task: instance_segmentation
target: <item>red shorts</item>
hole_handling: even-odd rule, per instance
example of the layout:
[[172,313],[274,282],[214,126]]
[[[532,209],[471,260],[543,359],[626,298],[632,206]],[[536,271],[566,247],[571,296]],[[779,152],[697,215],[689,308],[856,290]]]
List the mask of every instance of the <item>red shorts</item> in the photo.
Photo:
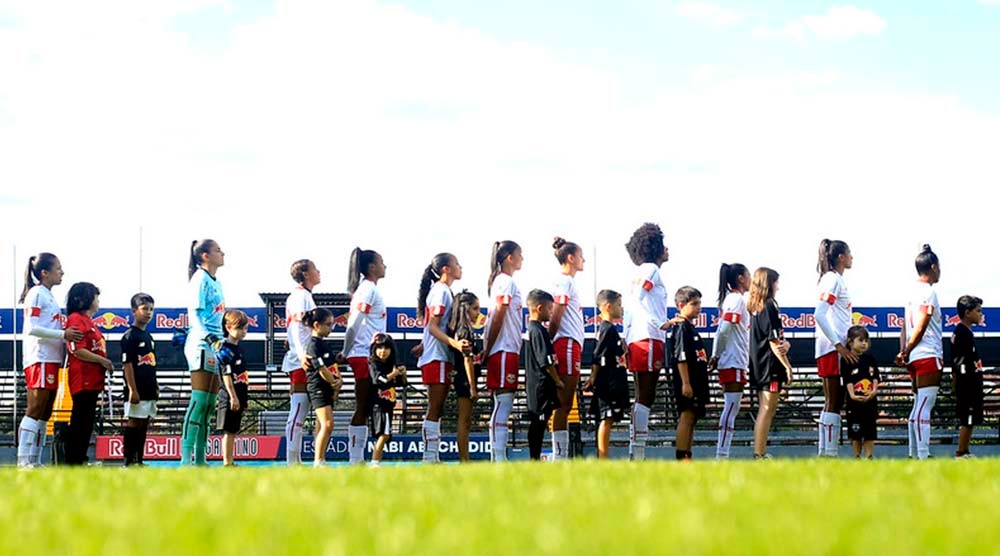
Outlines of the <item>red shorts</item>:
[[516,389],[518,381],[519,354],[511,352],[497,352],[490,356],[487,361],[487,387],[490,390],[507,389]]
[[628,345],[628,360],[627,362],[628,370],[632,372],[659,372],[664,366],[664,343],[658,340],[650,339],[635,342]]
[[721,385],[725,385],[733,383],[739,383],[745,385],[748,383],[748,374],[746,370],[742,369],[719,369],[719,382]]
[[303,384],[307,384],[308,382],[306,373],[303,369],[299,368],[291,371],[289,373],[290,384],[295,385]]
[[555,357],[557,361],[557,370],[559,375],[564,375],[579,376],[581,371],[582,346],[577,342],[569,338],[559,338],[554,345]]
[[422,381],[424,385],[450,384],[453,367],[451,363],[440,361],[433,361],[421,367],[422,377]]
[[370,376],[369,371],[369,362],[367,357],[353,357],[347,359],[348,362],[354,375],[355,381],[368,380]]
[[42,389],[54,391],[58,389],[58,374],[60,366],[58,363],[36,363],[26,368],[25,367],[26,388],[31,389]]
[[818,376],[822,378],[839,377],[840,375],[840,357],[838,352],[835,351],[824,355],[817,359],[816,360],[818,372]]
[[939,372],[943,369],[943,361],[939,358],[931,357],[929,358],[919,359],[907,365],[907,369],[912,380],[913,379],[918,376],[922,376],[934,373]]

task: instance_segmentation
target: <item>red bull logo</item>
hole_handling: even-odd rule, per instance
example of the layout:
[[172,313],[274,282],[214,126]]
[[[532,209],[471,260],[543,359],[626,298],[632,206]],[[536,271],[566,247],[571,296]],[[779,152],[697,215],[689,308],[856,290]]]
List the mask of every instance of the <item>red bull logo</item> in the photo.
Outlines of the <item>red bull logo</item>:
[[696,353],[697,359],[702,362],[707,362],[708,360],[706,350],[702,349],[700,349],[696,351]]
[[857,326],[872,327],[877,327],[877,316],[871,316],[858,312],[852,312],[852,323]]
[[961,319],[957,314],[950,317],[946,320],[945,325],[947,327],[951,327],[956,326],[961,323]]
[[397,314],[396,320],[396,324],[399,329],[421,329],[424,325],[424,319],[412,317],[404,313],[401,312]]
[[140,355],[137,362],[138,365],[143,366],[143,365],[156,367],[156,362],[155,353],[150,353],[145,355]]
[[250,329],[255,329],[259,328],[258,319],[257,315],[253,316],[247,315],[248,321],[248,325]]
[[339,315],[334,316],[333,323],[333,328],[347,328],[348,321],[349,317],[349,313],[346,312]]
[[113,330],[117,328],[127,328],[130,324],[129,319],[110,312],[106,312],[101,315],[95,316],[92,320],[96,326],[104,330]]
[[171,318],[166,315],[158,312],[155,317],[155,324],[156,328],[168,330],[176,328],[185,329],[189,327],[188,316],[186,313],[182,313],[175,318]]

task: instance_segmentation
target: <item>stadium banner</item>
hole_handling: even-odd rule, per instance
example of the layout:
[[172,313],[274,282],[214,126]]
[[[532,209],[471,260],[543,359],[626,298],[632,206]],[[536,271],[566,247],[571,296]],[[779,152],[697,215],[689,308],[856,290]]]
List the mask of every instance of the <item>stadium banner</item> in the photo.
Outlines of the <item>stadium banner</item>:
[[[853,323],[865,326],[871,332],[898,332],[903,324],[904,312],[902,308],[853,308]],[[152,334],[170,334],[177,328],[188,328],[188,320],[186,308],[156,308],[153,320],[146,330]],[[124,333],[131,323],[132,315],[130,309],[110,308],[101,308],[94,317],[94,323],[106,334]],[[387,308],[387,331],[391,333],[420,333],[424,322],[416,317],[415,308]],[[815,332],[814,307],[803,308],[782,308],[780,314],[786,332]],[[23,311],[8,309],[0,309],[0,335],[13,335],[15,327],[19,334],[23,327]],[[241,309],[249,316],[249,333],[263,334],[267,332],[266,309],[259,307]],[[718,310],[712,306],[703,310],[695,324],[698,330],[707,333],[716,332],[719,320]],[[984,323],[974,331],[994,333],[1000,332],[1000,308],[984,308]],[[601,320],[594,308],[586,306],[583,310],[586,333],[595,333],[600,324]],[[955,308],[943,308],[944,331],[952,330],[960,322]],[[335,323],[334,332],[345,332],[349,315],[342,307],[334,310]],[[285,320],[283,315],[275,315],[273,324],[275,332],[281,334],[285,332]],[[668,313],[671,318],[677,313],[676,309],[670,309]],[[525,308],[523,322],[527,322],[528,314]]]
[[[237,436],[234,443],[235,460],[285,460],[285,440],[283,436],[252,436]],[[383,460],[418,460],[422,458],[423,442],[421,435],[397,435],[384,447]],[[144,460],[180,460],[181,436],[161,435],[149,435],[146,442]],[[95,455],[97,460],[122,460],[123,439],[119,436],[97,436]],[[347,461],[349,457],[349,442],[347,436],[333,436],[328,444],[326,457],[327,461]],[[490,456],[490,446],[488,434],[470,434],[470,458],[476,460],[488,460]],[[458,460],[458,455],[456,435],[442,435],[440,450],[442,460]],[[222,436],[210,436],[206,448],[206,459],[213,461],[222,460]],[[313,436],[304,436],[302,456],[304,461],[311,461],[314,457]],[[369,460],[374,447],[374,439],[370,438],[365,452]]]

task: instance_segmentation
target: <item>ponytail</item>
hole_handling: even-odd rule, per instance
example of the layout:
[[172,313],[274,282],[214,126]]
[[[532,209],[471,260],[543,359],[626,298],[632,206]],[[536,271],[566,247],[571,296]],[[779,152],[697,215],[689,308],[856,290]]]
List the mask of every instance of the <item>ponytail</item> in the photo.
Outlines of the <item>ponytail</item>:
[[189,262],[188,275],[189,281],[193,276],[194,274],[202,264],[202,255],[210,252],[211,248],[216,245],[216,241],[209,239],[198,240],[192,241]]
[[819,248],[819,254],[817,266],[817,271],[821,279],[827,272],[835,271],[839,256],[846,253],[850,249],[845,242],[838,240],[823,239],[820,243]]
[[422,318],[426,309],[426,298],[429,293],[433,283],[439,281],[445,268],[454,260],[454,255],[447,253],[439,253],[433,258],[431,262],[425,269],[422,275],[418,293],[417,318]]
[[516,242],[508,240],[494,242],[491,256],[491,272],[488,281],[488,289],[491,288],[496,277],[501,273],[504,260],[520,247]]
[[19,300],[19,304],[24,302],[31,288],[37,285],[41,282],[41,273],[44,271],[51,271],[55,264],[57,258],[54,254],[43,252],[36,256],[30,257],[25,272],[25,283]]
[[739,263],[730,264],[722,263],[719,275],[718,300],[718,304],[720,311],[726,295],[737,288],[739,277],[747,273],[748,271],[747,267]]
[[366,278],[370,278],[369,273],[369,266],[375,262],[378,252],[371,250],[363,250],[358,246],[351,252],[349,266],[348,293],[353,294],[357,289],[360,283],[360,278],[362,275]]
[[469,309],[474,303],[478,302],[478,297],[473,293],[467,290],[463,290],[454,297],[455,308],[452,312],[451,317],[447,332],[449,336],[456,336],[458,332],[464,330],[471,333],[474,328],[474,323],[469,320]]
[[554,238],[553,247],[555,256],[559,264],[565,264],[570,255],[576,255],[580,250],[580,246],[575,243],[567,241],[559,236]]

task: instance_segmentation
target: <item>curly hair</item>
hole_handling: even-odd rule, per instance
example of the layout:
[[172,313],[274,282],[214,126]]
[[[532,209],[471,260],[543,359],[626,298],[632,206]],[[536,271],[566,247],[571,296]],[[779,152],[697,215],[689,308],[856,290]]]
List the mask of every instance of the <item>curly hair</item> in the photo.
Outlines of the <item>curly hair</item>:
[[633,263],[637,265],[645,263],[659,263],[664,252],[664,235],[661,229],[657,224],[651,223],[645,223],[636,230],[632,235],[629,241],[625,246]]

